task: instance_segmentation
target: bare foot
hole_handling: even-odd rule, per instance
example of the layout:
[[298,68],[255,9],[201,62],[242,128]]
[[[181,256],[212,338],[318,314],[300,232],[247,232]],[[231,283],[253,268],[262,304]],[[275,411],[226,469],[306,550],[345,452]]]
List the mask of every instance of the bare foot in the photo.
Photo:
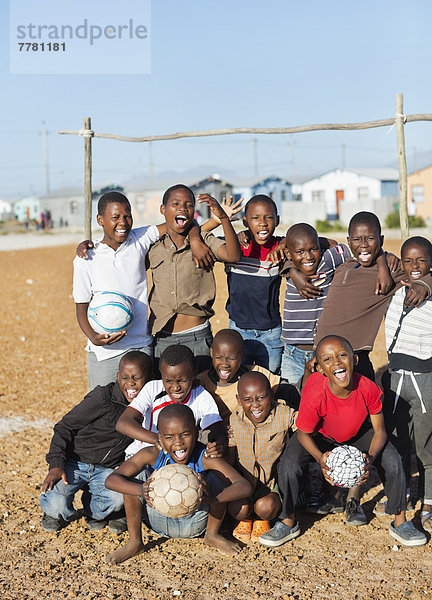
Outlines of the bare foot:
[[115,565],[123,562],[132,557],[136,556],[144,551],[144,545],[140,542],[133,542],[129,541],[126,545],[115,552],[105,557],[105,562]]
[[240,544],[231,541],[218,534],[212,535],[205,535],[204,542],[208,545],[219,549],[229,554],[234,555],[241,551],[242,548]]

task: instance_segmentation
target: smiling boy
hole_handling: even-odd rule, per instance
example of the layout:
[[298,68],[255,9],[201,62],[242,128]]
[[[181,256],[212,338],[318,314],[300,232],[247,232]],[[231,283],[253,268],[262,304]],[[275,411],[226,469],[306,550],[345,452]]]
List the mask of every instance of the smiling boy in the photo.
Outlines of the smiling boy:
[[[165,192],[160,210],[166,220],[166,232],[152,247],[148,255],[150,267],[152,271],[153,284],[149,297],[150,314],[149,319],[149,326],[154,337],[154,355],[156,360],[160,357],[165,348],[173,344],[182,344],[190,347],[196,358],[199,372],[210,366],[210,348],[212,337],[209,319],[214,313],[212,307],[215,299],[216,289],[213,270],[197,269],[192,259],[189,234],[194,221],[195,205],[195,197],[191,189],[179,183]],[[214,215],[220,219],[224,231],[225,241],[217,238],[210,233],[203,234],[203,240],[212,251],[218,260],[224,262],[235,261],[240,258],[240,245],[227,215],[214,198],[206,194],[198,196],[199,202],[207,204]]]
[[[319,463],[326,481],[332,485],[331,472],[326,463],[329,452],[336,446],[342,444],[352,445],[363,452],[366,460],[365,472],[359,483],[367,481],[371,464],[375,463],[381,476],[388,499],[386,513],[395,515],[389,529],[390,535],[404,545],[413,546],[425,544],[427,540],[425,535],[418,531],[411,522],[406,521],[405,513],[406,507],[405,478],[400,458],[395,448],[386,439],[382,409],[380,388],[367,378],[354,372],[355,355],[348,341],[340,336],[330,335],[321,340],[316,348],[317,372],[310,376],[303,390],[296,425],[298,430],[290,439],[278,466],[278,481],[283,497],[282,509],[279,520],[271,530],[260,538],[261,543],[268,546],[278,546],[300,535],[300,528],[295,518],[294,509],[299,492],[302,473],[311,456]],[[357,497],[353,494],[346,504],[346,519],[348,525],[359,525],[367,523]],[[359,494],[359,487],[353,489],[355,494]]]
[[42,519],[42,528],[48,532],[54,532],[60,529],[77,514],[73,504],[74,495],[81,489],[88,487],[88,493],[83,495],[83,501],[87,526],[91,529],[100,529],[108,525],[112,532],[120,533],[125,530],[124,518],[118,518],[114,515],[123,507],[122,497],[105,489],[104,482],[106,478],[124,459],[124,452],[132,439],[115,431],[115,424],[118,418],[140,391],[151,376],[151,360],[145,353],[137,351],[130,351],[121,358],[116,381],[104,386],[98,386],[56,424],[47,459],[50,469],[42,485],[41,506],[44,512]]
[[[227,505],[251,493],[251,485],[237,471],[221,458],[211,458],[206,455],[205,447],[197,441],[197,432],[194,413],[187,405],[172,404],[161,409],[159,420],[158,447],[152,446],[141,450],[117,469],[108,479],[106,483],[108,488],[124,494],[124,500],[128,524],[129,540],[125,546],[107,557],[107,563],[118,564],[144,551],[141,529],[142,519],[150,529],[163,537],[197,537],[205,533],[204,542],[233,556],[242,549],[239,545],[228,540],[219,534],[220,527],[225,514]],[[151,500],[151,474],[157,469],[172,463],[187,465],[195,471],[203,484],[205,493],[203,501],[196,511],[188,516],[176,519],[163,516],[154,509]],[[145,481],[143,485],[138,481]]]
[[251,371],[242,375],[239,380],[237,400],[239,405],[230,418],[231,437],[229,443],[230,462],[236,464],[245,478],[252,483],[254,490],[252,495],[229,506],[230,514],[239,521],[232,535],[243,541],[250,539],[257,541],[260,536],[271,528],[269,521],[277,516],[281,509],[280,497],[277,491],[276,472],[278,460],[284,449],[290,430],[294,423],[296,413],[292,408],[274,401],[269,381],[264,374],[256,371]]
[[[377,287],[378,259],[382,254],[383,239],[379,219],[371,212],[360,212],[352,217],[348,230],[348,242],[354,258],[347,261],[336,270],[322,313],[317,325],[315,344],[327,335],[336,334],[348,339],[359,358],[356,371],[374,380],[374,370],[369,358],[380,325],[389,302],[394,292],[402,286],[401,281],[406,275],[401,267],[391,274],[396,286],[384,294],[378,294]],[[432,276],[428,274],[410,283],[404,302],[404,306],[418,306],[426,297],[430,297],[432,290]]]

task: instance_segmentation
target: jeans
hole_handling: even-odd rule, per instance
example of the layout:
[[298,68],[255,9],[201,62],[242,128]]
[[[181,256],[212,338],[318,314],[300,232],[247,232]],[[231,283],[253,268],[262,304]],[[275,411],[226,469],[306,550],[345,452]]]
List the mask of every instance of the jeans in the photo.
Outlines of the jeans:
[[281,359],[283,348],[283,344],[280,339],[282,331],[281,326],[265,330],[239,328],[231,319],[229,322],[229,328],[237,331],[241,334],[244,341],[246,356],[242,364],[249,365],[256,364],[265,368],[275,374],[280,374]]
[[302,376],[303,376],[306,362],[312,359],[314,354],[314,350],[305,350],[301,349],[296,346],[288,344],[285,344],[282,357],[281,370],[281,374],[282,378],[293,384],[297,383]]
[[94,352],[88,352],[87,364],[88,370],[88,390],[93,390],[97,385],[104,386],[111,382],[116,381],[119,364],[122,357],[132,350],[138,350],[153,358],[153,347],[149,346],[145,346],[141,348],[131,348],[111,358],[106,359],[102,361],[98,361]]
[[105,479],[115,470],[113,469],[86,463],[68,460],[65,467],[68,486],[61,480],[49,491],[40,497],[40,505],[43,511],[49,516],[57,519],[61,517],[66,521],[72,518],[76,513],[73,504],[74,497],[77,492],[87,486],[89,491],[82,496],[83,504],[86,515],[97,520],[104,520],[112,513],[121,510],[123,506],[123,494],[105,488]]
[[[144,498],[140,498],[143,504],[143,521],[150,529],[159,535],[170,538],[189,538],[198,537],[206,531],[209,509],[209,505],[201,504],[196,511],[186,517],[178,518],[172,518],[164,516],[156,510],[145,503]],[[224,484],[214,473],[210,472],[205,476],[210,494],[213,497],[222,491]],[[134,478],[140,481],[145,481],[152,475],[148,469],[144,469]]]

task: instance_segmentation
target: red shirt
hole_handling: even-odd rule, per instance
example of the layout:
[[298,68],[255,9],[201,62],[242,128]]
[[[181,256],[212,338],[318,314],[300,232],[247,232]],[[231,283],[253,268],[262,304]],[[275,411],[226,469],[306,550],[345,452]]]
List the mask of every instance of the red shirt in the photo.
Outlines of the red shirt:
[[368,415],[378,414],[382,408],[381,397],[382,391],[376,384],[367,378],[358,374],[353,374],[354,388],[348,398],[343,399],[336,396],[330,391],[327,377],[318,373],[314,373],[309,378],[303,390],[296,425],[298,429],[307,433],[319,432],[324,436],[334,440],[339,443],[346,442],[356,435]]

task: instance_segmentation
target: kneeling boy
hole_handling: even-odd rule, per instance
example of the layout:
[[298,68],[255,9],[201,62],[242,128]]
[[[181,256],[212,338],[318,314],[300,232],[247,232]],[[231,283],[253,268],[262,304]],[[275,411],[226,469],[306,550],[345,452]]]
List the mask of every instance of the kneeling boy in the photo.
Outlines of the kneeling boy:
[[[274,401],[269,381],[262,373],[252,371],[243,375],[239,380],[237,400],[241,406],[231,415],[230,422],[232,436],[230,440],[230,451],[232,460],[238,462],[240,472],[253,484],[254,491],[251,497],[243,499],[230,505],[229,512],[240,521],[232,534],[242,541],[258,541],[259,536],[270,529],[269,521],[277,516],[282,508],[275,479],[277,462],[285,447],[296,413],[292,408]],[[297,394],[297,390],[291,386],[293,394]]]
[[124,453],[131,440],[128,436],[118,433],[115,429],[116,421],[130,403],[138,394],[151,375],[151,360],[145,353],[135,350],[127,353],[121,358],[116,381],[104,386],[98,386],[56,424],[47,459],[50,469],[43,483],[40,504],[44,512],[42,519],[42,528],[48,532],[54,532],[60,529],[77,514],[73,506],[74,495],[81,489],[86,488],[82,497],[88,528],[95,530],[101,529],[108,523],[109,529],[116,534],[126,530],[124,519],[113,517],[123,506],[123,500],[120,494],[109,492],[104,485],[106,477],[124,460]]
[[[210,458],[206,456],[205,447],[197,441],[197,431],[194,414],[188,406],[176,403],[163,408],[159,414],[158,425],[159,430],[158,439],[162,450],[154,446],[144,448],[120,466],[106,481],[106,486],[110,489],[123,493],[128,524],[129,542],[122,548],[107,557],[107,563],[118,564],[144,551],[141,530],[141,521],[158,534],[165,537],[198,537],[205,532],[204,543],[231,554],[239,552],[241,548],[237,543],[231,542],[220,535],[219,530],[226,510],[227,504],[249,495],[253,488],[237,471],[221,458]],[[191,515],[177,519],[165,517],[153,508],[149,494],[151,490],[151,474],[157,469],[169,463],[185,464],[191,468],[206,480],[204,503]]]
[[[406,488],[404,472],[398,452],[391,443],[387,442],[381,403],[382,392],[376,384],[364,376],[354,373],[354,366],[357,359],[349,342],[340,336],[332,335],[324,338],[317,344],[316,355],[318,373],[311,374],[303,390],[299,412],[296,422],[298,430],[290,439],[278,466],[278,483],[283,495],[283,506],[280,519],[269,532],[261,536],[259,541],[266,546],[278,546],[300,535],[300,529],[294,514],[303,469],[312,456],[320,465],[325,479],[332,485],[331,472],[326,463],[329,452],[336,446],[342,444],[352,445],[364,453],[366,460],[365,472],[359,483],[366,482],[372,462],[376,464],[388,499],[386,513],[396,515],[389,529],[390,535],[404,545],[417,546],[427,543],[426,536],[415,528],[412,522],[406,522]],[[346,508],[347,525],[365,525],[366,519],[359,502],[359,487],[357,487]]]

